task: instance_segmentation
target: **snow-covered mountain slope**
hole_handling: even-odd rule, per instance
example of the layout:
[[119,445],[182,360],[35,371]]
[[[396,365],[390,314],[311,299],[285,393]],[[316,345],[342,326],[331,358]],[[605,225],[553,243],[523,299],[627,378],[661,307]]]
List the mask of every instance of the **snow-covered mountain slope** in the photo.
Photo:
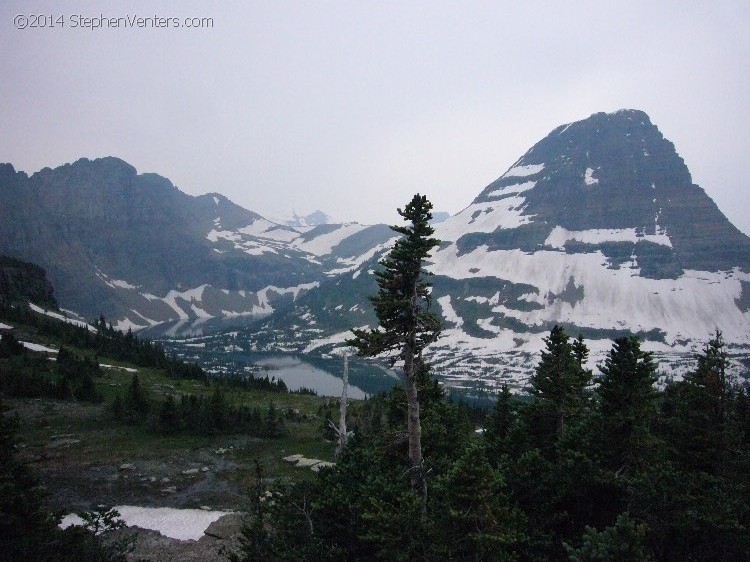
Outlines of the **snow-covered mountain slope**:
[[[614,336],[637,332],[667,368],[680,373],[715,329],[721,329],[734,358],[750,357],[750,239],[730,224],[700,186],[695,185],[683,160],[644,112],[628,110],[598,115],[554,129],[478,195],[464,210],[436,224],[436,235],[442,242],[427,267],[433,274],[433,305],[446,322],[442,338],[428,350],[438,376],[451,385],[496,387],[504,381],[521,388],[534,368],[545,337],[557,322],[574,335],[582,332],[592,350],[591,366],[603,358]],[[171,322],[189,325],[215,319],[241,317],[258,320],[233,340],[244,349],[326,354],[343,344],[351,329],[375,323],[368,297],[376,293],[373,271],[396,237],[386,225],[330,224],[310,218],[293,225],[276,223],[238,206],[217,193],[192,198],[156,174],[139,174],[122,160],[107,158],[43,170],[30,177],[0,164],[0,252],[45,266],[61,306],[95,317],[101,312],[122,329],[164,327]]]
[[287,262],[291,268],[300,269],[309,280],[292,286],[288,283],[268,284],[260,288],[244,289],[228,288],[207,283],[189,289],[175,288],[158,295],[150,294],[146,287],[132,284],[128,281],[111,279],[101,271],[97,271],[97,276],[118,295],[120,301],[126,303],[129,311],[116,319],[115,327],[137,330],[174,322],[202,322],[208,319],[229,319],[238,317],[261,318],[274,313],[276,309],[289,306],[300,296],[319,287],[323,280],[352,270],[379,251],[390,246],[395,239],[392,232],[382,225],[368,226],[355,223],[298,227],[279,225],[258,216],[245,225],[229,229],[225,228],[222,216],[217,215],[205,237],[211,244],[213,251],[225,259],[239,260],[251,255],[260,262],[273,260],[278,263]]
[[[721,329],[734,357],[746,357],[750,349],[750,239],[731,225],[701,188],[691,182],[689,171],[673,147],[641,111],[623,111],[612,114],[597,114],[585,120],[557,128],[524,155],[461,212],[436,225],[436,237],[443,241],[427,268],[434,274],[433,303],[443,318],[446,330],[428,354],[439,376],[454,386],[495,386],[505,381],[520,387],[531,372],[550,328],[559,322],[572,334],[583,333],[592,349],[591,367],[603,358],[614,337],[630,332],[639,334],[663,362],[662,369],[679,372],[714,331]],[[337,280],[300,299],[295,308],[247,337],[259,341],[283,341],[301,351],[326,351],[344,339],[344,324],[353,327],[375,322],[365,300],[355,309],[350,295],[375,294],[372,260],[345,279]],[[282,326],[292,323],[296,329],[283,334]]]
[[0,253],[34,262],[46,269],[62,306],[93,318],[102,313],[120,328],[142,329],[172,322],[204,321],[209,318],[258,317],[270,315],[277,307],[284,307],[331,275],[354,268],[372,255],[373,248],[382,247],[393,235],[387,227],[354,224],[325,224],[294,227],[274,223],[237,205],[216,192],[194,198],[181,192],[166,179],[155,174],[139,174],[127,162],[111,157],[91,161],[85,159],[53,169],[47,168],[29,177],[8,164],[0,166]]

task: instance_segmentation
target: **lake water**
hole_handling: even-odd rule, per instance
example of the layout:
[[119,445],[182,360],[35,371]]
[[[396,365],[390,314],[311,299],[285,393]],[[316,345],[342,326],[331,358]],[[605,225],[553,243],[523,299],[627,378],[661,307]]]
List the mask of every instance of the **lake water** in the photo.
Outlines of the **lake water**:
[[[343,387],[343,379],[333,375],[327,371],[302,360],[295,356],[283,355],[273,355],[252,360],[254,364],[261,367],[271,377],[282,380],[290,390],[298,390],[303,387],[315,390],[321,396],[341,396]],[[348,389],[348,397],[355,399],[363,399],[367,396],[364,391],[350,382]],[[341,368],[343,373],[343,362]]]

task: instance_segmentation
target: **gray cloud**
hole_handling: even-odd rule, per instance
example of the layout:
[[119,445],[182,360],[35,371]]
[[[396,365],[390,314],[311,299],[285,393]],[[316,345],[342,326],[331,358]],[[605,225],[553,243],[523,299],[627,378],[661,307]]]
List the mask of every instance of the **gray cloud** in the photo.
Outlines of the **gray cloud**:
[[[646,111],[687,162],[694,178],[743,232],[750,232],[750,205],[745,190],[744,163],[748,150],[748,76],[750,5],[742,1],[693,6],[678,2],[565,3],[543,2],[243,2],[215,4],[200,2],[128,2],[4,2],[0,10],[0,68],[3,78],[0,94],[0,159],[29,172],[86,157],[117,155],[144,172],[160,172],[189,194],[219,191],[245,207],[269,216],[322,209],[337,218],[367,222],[395,222],[395,209],[417,191],[428,194],[438,209],[457,212],[553,127],[599,112],[635,107]],[[69,18],[76,16],[213,17],[211,29],[72,29]],[[51,29],[14,29],[15,14],[61,14],[68,25]]]

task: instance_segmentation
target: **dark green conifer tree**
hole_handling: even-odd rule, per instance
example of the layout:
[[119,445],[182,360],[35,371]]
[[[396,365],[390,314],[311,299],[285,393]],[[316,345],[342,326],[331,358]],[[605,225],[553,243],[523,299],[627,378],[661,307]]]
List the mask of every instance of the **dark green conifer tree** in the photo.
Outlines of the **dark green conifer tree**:
[[610,468],[619,473],[640,467],[650,448],[650,424],[656,412],[655,401],[657,396],[654,386],[657,379],[656,368],[651,354],[640,349],[640,340],[635,336],[616,338],[601,370],[600,384],[598,388],[599,404],[602,420],[603,455],[609,459]]
[[495,464],[499,462],[502,456],[510,453],[521,454],[523,436],[518,425],[518,406],[507,385],[503,385],[502,390],[495,405],[486,420],[484,436],[487,444],[487,450],[490,460]]
[[129,424],[134,424],[145,420],[149,410],[149,402],[145,391],[140,384],[138,375],[134,374],[123,398],[117,395],[113,406],[113,413],[119,419]]
[[725,345],[721,332],[717,331],[712,339],[707,343],[703,353],[697,357],[698,365],[696,369],[686,375],[682,386],[683,402],[680,415],[685,422],[681,429],[682,450],[685,454],[684,460],[695,468],[711,473],[717,472],[725,461],[726,420],[730,407],[731,390],[727,375],[728,361]]
[[423,263],[440,241],[432,237],[434,230],[430,225],[432,205],[425,196],[416,194],[403,210],[397,210],[406,222],[407,226],[392,226],[393,231],[403,234],[386,257],[379,263],[383,268],[375,273],[379,290],[377,295],[370,298],[380,325],[372,330],[353,330],[354,337],[346,343],[355,347],[360,356],[375,356],[394,352],[398,354],[393,360],[402,359],[405,379],[408,408],[407,425],[410,474],[413,489],[426,501],[427,490],[423,472],[420,409],[417,386],[417,377],[423,349],[438,338],[441,327],[440,319],[430,311],[430,284],[425,280],[428,274],[423,268]]
[[622,513],[617,519],[614,525],[607,527],[600,532],[593,528],[588,527],[584,535],[583,545],[579,548],[575,549],[566,544],[570,562],[648,562],[654,560],[648,548],[646,539],[647,529],[646,525],[637,523],[630,518],[627,513]]
[[428,559],[439,560],[515,560],[520,544],[526,541],[526,520],[522,512],[512,505],[505,493],[505,483],[500,472],[492,468],[483,449],[477,442],[469,441],[463,449],[462,453],[436,481],[431,496],[429,537],[430,547]]
[[580,410],[585,396],[585,390],[591,379],[591,373],[584,366],[588,351],[581,337],[571,345],[569,336],[561,326],[557,325],[552,330],[549,337],[545,338],[546,350],[542,350],[542,358],[530,380],[533,394],[540,400],[542,406],[548,406],[553,410],[555,433],[559,440],[564,431],[566,420]]

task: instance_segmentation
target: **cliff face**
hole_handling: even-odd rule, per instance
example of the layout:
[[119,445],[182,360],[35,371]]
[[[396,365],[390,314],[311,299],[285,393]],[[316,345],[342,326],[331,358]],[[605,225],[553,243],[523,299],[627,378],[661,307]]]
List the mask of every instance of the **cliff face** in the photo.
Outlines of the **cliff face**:
[[0,301],[9,304],[17,302],[31,302],[45,308],[57,309],[57,303],[55,299],[52,285],[46,277],[46,272],[41,267],[6,256],[0,256]]

